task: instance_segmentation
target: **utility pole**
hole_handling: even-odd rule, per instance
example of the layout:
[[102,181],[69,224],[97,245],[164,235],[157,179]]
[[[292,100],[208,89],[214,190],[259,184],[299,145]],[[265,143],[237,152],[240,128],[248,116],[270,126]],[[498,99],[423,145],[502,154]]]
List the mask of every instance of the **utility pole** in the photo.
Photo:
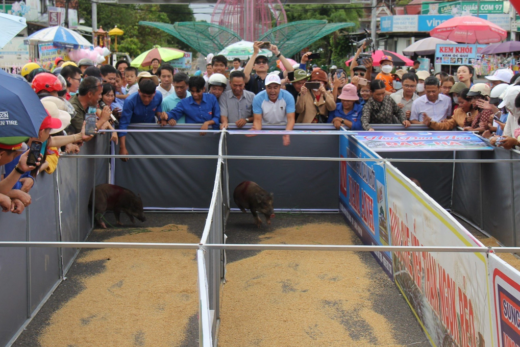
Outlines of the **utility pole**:
[[96,45],[95,40],[95,31],[97,31],[97,0],[92,0],[92,16],[91,14],[92,22],[92,42],[95,46]]
[[371,3],[372,10],[371,15],[371,34],[372,44],[374,45],[374,49],[376,50],[380,47],[379,46],[377,42],[377,34],[376,29],[377,19],[376,10],[377,4],[377,0],[372,0]]
[[70,0],[65,0],[65,16],[64,25],[67,29],[69,27],[68,20],[69,20],[69,16],[68,13]]

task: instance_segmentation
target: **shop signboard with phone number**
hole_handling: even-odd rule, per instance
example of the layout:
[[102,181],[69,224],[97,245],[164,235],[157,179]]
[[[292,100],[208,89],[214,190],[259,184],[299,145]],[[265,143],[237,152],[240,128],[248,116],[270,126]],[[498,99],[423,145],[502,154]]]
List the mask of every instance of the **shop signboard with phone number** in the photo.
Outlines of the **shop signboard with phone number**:
[[473,65],[479,59],[481,59],[482,55],[478,53],[487,45],[479,45],[471,44],[473,45],[461,44],[437,44],[436,48],[435,59],[435,63],[445,65]]
[[455,15],[459,15],[465,13],[478,14],[501,14],[506,13],[504,3],[503,1],[481,1],[480,3],[476,2],[462,2],[458,1],[456,2],[423,2],[421,5],[421,14],[425,14],[436,15],[440,14]]

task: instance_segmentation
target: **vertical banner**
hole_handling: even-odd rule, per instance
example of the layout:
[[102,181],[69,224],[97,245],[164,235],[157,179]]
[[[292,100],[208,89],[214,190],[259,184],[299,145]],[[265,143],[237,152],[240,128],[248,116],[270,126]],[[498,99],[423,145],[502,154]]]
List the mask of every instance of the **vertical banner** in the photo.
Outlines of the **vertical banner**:
[[[386,195],[384,165],[380,162],[341,162],[340,169],[340,209],[348,223],[364,243],[370,245],[389,245],[390,241],[387,226]],[[352,136],[342,135],[340,139],[340,155],[344,158],[381,158],[371,151]],[[386,273],[392,278],[391,252],[372,252]]]
[[[459,253],[393,252],[394,281],[412,309],[433,346],[469,346],[473,347],[494,346],[493,339],[491,303],[488,287],[487,255],[480,253]],[[386,164],[386,176],[389,222],[393,246],[433,246],[482,247],[481,243],[468,232],[450,215],[413,183],[391,165]]]
[[494,254],[490,254],[489,259],[491,291],[493,301],[496,335],[496,346],[509,346],[513,347],[520,346],[520,272]]

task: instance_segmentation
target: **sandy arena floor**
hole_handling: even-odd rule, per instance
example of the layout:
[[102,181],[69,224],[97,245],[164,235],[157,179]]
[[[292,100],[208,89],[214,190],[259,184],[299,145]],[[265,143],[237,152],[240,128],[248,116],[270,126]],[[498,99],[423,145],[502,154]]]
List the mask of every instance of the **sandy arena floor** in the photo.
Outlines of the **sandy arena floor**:
[[[370,254],[345,252],[228,251],[227,283],[223,287],[221,323],[219,338],[219,346],[429,346],[427,339],[395,286],[383,272]],[[98,346],[198,346],[198,297],[195,251],[179,250],[174,251],[97,249],[82,251],[63,282],[13,346],[71,347]],[[256,228],[250,215],[232,214],[227,225],[228,243],[359,244],[359,239],[348,229],[340,215],[277,215],[271,228]],[[205,219],[205,214],[147,214],[147,222],[120,229],[94,230],[88,241],[155,242],[198,243]]]

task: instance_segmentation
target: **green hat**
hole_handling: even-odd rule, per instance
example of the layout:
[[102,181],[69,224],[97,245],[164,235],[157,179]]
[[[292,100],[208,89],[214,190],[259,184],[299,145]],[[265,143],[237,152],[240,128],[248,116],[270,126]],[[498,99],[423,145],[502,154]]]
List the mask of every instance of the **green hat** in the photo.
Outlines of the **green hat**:
[[294,72],[294,79],[291,81],[289,82],[297,82],[308,78],[308,76],[307,72],[302,69],[296,69]]
[[25,146],[24,142],[28,141],[30,137],[26,137],[16,136],[14,137],[0,137],[0,149],[13,150],[23,150],[23,151],[27,150],[27,146]]
[[462,82],[456,82],[452,87],[450,90],[450,93],[455,93],[460,94],[463,90],[467,88],[466,84],[465,84]]

